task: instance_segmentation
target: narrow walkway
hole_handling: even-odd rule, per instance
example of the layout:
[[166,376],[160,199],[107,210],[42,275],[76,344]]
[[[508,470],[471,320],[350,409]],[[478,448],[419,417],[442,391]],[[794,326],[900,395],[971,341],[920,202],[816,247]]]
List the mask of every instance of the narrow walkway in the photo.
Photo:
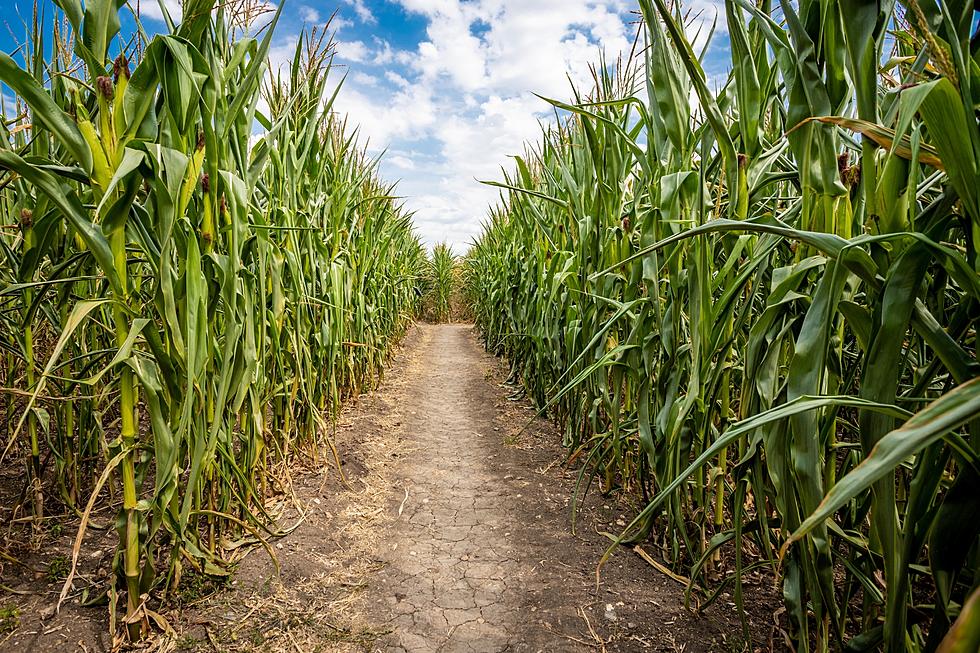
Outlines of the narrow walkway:
[[[570,506],[578,470],[565,468],[566,455],[556,430],[523,400],[512,397],[516,389],[505,384],[506,364],[484,352],[470,325],[419,325],[411,329],[380,386],[344,408],[333,436],[347,481],[343,483],[329,454],[318,463],[301,460],[289,471],[296,500],[285,496],[267,506],[284,525],[300,525],[272,543],[280,568],[260,549],[244,557],[221,592],[202,583],[185,588],[180,607],[166,614],[177,634],[160,637],[160,648],[190,653],[414,653],[635,652],[710,653],[781,649],[767,601],[752,599],[752,586],[765,598],[771,595],[772,578],[751,576],[746,590],[756,642],[750,647],[743,640],[733,601],[725,591],[703,616],[684,609],[683,586],[626,549],[619,549],[603,569],[600,588],[595,586],[595,566],[610,541],[600,533],[618,532],[635,509],[616,491],[604,497],[595,486],[579,512],[577,535],[570,531]],[[69,605],[55,618],[35,628],[29,649],[38,653],[109,651],[105,608]],[[0,639],[0,651],[23,652],[25,639]],[[642,555],[660,557],[652,542]]]
[[[384,588],[381,601],[392,616],[395,650],[422,651],[494,651],[510,649],[526,636],[521,626],[524,596],[535,573],[534,563],[518,550],[515,532],[525,526],[514,496],[488,464],[493,455],[489,442],[500,442],[503,436],[494,422],[494,400],[484,374],[483,356],[466,325],[427,326],[422,355],[427,373],[413,377],[408,384],[403,426],[412,451],[400,469],[405,490],[397,509],[401,513],[379,555],[388,565],[380,577]],[[397,485],[391,494],[400,499]]]
[[[684,609],[683,587],[625,548],[618,551],[603,569],[600,588],[595,586],[595,566],[610,541],[600,533],[619,531],[633,511],[616,492],[604,498],[595,486],[579,513],[577,535],[570,531],[570,504],[578,471],[567,468],[558,432],[523,399],[513,398],[516,388],[505,384],[507,364],[484,352],[470,325],[420,325],[411,329],[379,388],[352,401],[339,416],[335,441],[348,482],[342,485],[331,461],[293,472],[293,488],[303,507],[302,525],[274,543],[281,572],[260,552],[244,558],[229,588],[180,613],[181,650],[226,653],[312,652],[331,653],[479,653],[660,651],[692,653],[741,652],[737,617],[726,594],[703,617]],[[299,517],[286,502],[280,520],[294,524]],[[643,555],[658,555],[651,543]]]
[[700,618],[683,608],[683,587],[623,548],[604,567],[600,589],[595,586],[595,566],[610,541],[598,533],[619,531],[630,512],[613,497],[603,499],[596,487],[579,517],[578,536],[570,532],[570,502],[577,472],[563,469],[564,455],[557,432],[542,418],[523,431],[535,413],[526,400],[512,400],[513,387],[504,386],[505,364],[484,352],[470,325],[420,325],[421,333],[408,350],[409,365],[394,372],[379,391],[394,422],[386,437],[398,461],[386,470],[389,520],[372,557],[382,565],[366,582],[368,621],[387,634],[374,642],[373,651],[479,653],[557,651],[741,651],[733,613]]

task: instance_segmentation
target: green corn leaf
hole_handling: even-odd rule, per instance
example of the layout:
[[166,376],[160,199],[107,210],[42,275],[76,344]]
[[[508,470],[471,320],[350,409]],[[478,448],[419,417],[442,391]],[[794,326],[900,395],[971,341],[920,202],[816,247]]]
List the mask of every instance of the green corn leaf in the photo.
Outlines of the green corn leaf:
[[879,440],[867,458],[832,488],[815,511],[794,531],[783,546],[783,551],[829,517],[846,503],[898,466],[902,462],[933,442],[945,436],[980,415],[980,377],[963,384],[939,398],[917,413],[902,426],[892,431]]
[[93,159],[88,145],[72,118],[56,104],[46,89],[28,73],[18,66],[11,57],[4,53],[0,53],[0,81],[10,86],[13,91],[25,101],[32,111],[32,119],[39,125],[50,131],[65,148],[77,164],[90,174],[93,170]]
[[113,255],[108,242],[100,229],[89,220],[83,207],[76,194],[60,185],[54,176],[29,164],[23,159],[12,152],[0,150],[0,166],[13,171],[35,184],[58,208],[71,225],[79,234],[100,266],[102,272],[114,290],[122,295],[122,286],[114,267]]
[[959,616],[937,650],[937,653],[972,653],[980,648],[980,589],[975,589],[962,608]]

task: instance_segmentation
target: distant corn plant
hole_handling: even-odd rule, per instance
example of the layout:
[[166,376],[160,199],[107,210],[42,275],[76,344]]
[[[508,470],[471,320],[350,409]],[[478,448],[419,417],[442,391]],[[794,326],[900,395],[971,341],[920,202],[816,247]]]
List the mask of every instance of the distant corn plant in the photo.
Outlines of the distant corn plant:
[[727,590],[742,609],[746,576],[767,567],[778,577],[797,650],[973,651],[980,645],[977,590],[980,523],[980,371],[976,351],[980,295],[980,155],[978,49],[972,2],[875,3],[810,0],[783,3],[726,1],[732,73],[712,92],[676,2],[640,0],[642,55],[616,68],[599,65],[592,95],[553,104],[570,117],[546,132],[501,185],[506,195],[465,260],[467,293],[488,348],[507,356],[535,401],[565,425],[564,443],[585,465],[579,491],[595,482],[642,496],[644,504],[616,543],[654,541],[676,570],[685,570],[705,606]]
[[[391,347],[420,307],[414,285],[424,270],[425,252],[375,166],[332,110],[328,81],[333,46],[320,32],[305,35],[284,70],[269,72],[268,53],[281,5],[254,37],[245,23],[230,24],[240,8],[207,0],[184,1],[183,21],[151,39],[140,31],[132,40],[119,39],[121,3],[113,0],[55,0],[60,10],[51,32],[38,16],[18,59],[0,53],[0,80],[17,96],[0,127],[0,209],[11,226],[0,232],[0,309],[5,432],[0,463],[24,459],[27,500],[13,512],[26,512],[39,526],[47,513],[68,510],[81,516],[72,568],[80,553],[92,509],[105,502],[118,507],[119,547],[108,589],[114,629],[117,600],[125,602],[125,629],[136,640],[158,616],[147,607],[146,596],[176,589],[187,569],[222,577],[245,550],[280,532],[269,500],[289,490],[285,466],[293,456],[329,444],[329,419],[343,398],[375,383]],[[76,582],[72,572],[64,585],[63,600]],[[265,135],[252,137],[257,122]]]
[[451,322],[454,318],[454,301],[458,286],[458,259],[453,253],[451,247],[445,243],[439,243],[433,247],[429,260],[428,272],[426,280],[427,284],[426,309],[427,316],[434,322]]

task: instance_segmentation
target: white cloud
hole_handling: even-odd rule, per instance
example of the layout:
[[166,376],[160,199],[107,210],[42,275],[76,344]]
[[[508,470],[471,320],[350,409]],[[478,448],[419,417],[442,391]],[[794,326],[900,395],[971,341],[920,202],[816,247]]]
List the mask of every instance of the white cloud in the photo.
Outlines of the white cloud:
[[350,83],[360,86],[369,87],[377,87],[380,83],[377,77],[368,74],[360,71],[355,71],[350,74]]
[[[569,79],[584,92],[592,87],[590,66],[605,52],[608,63],[631,50],[636,27],[630,4],[614,0],[395,0],[407,11],[424,20],[425,34],[415,45],[393,47],[378,28],[363,26],[377,23],[366,0],[343,0],[361,24],[344,26],[344,38],[337,42],[338,57],[351,69],[334,108],[348,115],[374,153],[387,149],[381,170],[389,179],[401,179],[397,192],[406,197],[405,207],[414,213],[416,228],[428,244],[446,240],[460,253],[478,234],[490,206],[499,198],[499,190],[476,181],[501,178],[500,167],[512,168],[512,156],[524,153],[525,143],[539,141],[542,124],[555,119],[552,107],[533,94],[568,100],[572,95]],[[696,5],[709,8],[700,17],[702,21],[721,0],[695,0]],[[295,39],[278,46],[291,52]]]
[[[307,23],[319,23],[321,18],[319,11],[312,7],[306,6],[300,6],[299,11],[301,20]],[[333,24],[334,29],[340,29],[342,26]]]
[[388,65],[395,61],[399,53],[395,51],[387,41],[375,38],[375,45],[374,62],[378,65]]
[[[262,0],[233,0],[226,5],[231,24],[236,28],[252,32],[260,30],[268,25],[277,6],[275,3]],[[164,21],[164,8],[173,22],[178,23],[182,20],[183,0],[162,0],[163,10],[159,0],[127,0],[133,11],[137,13],[141,19],[150,19],[156,21]]]
[[299,36],[295,34],[290,34],[277,39],[271,46],[268,54],[270,71],[275,72],[280,70],[284,66],[291,63],[295,54]]
[[714,39],[719,34],[728,32],[724,2],[720,0],[687,0],[684,4],[687,20],[685,27],[686,36],[691,42],[696,53],[700,53],[707,44],[713,28],[715,32]]
[[396,154],[389,154],[385,159],[388,164],[402,170],[409,171],[415,170],[415,164],[413,160],[407,156]]
[[385,149],[396,139],[415,139],[423,137],[435,122],[436,114],[431,89],[419,86],[393,91],[380,92],[371,88],[361,88],[352,83],[344,87],[337,99],[336,109],[351,116],[352,123],[359,125],[361,136],[369,141],[375,150]]
[[406,88],[412,84],[408,79],[393,71],[389,70],[385,72],[385,78],[392,83],[398,87],[402,88]]
[[348,28],[352,27],[355,24],[351,21],[338,14],[334,14],[329,23],[329,29],[335,33],[338,33]]
[[[140,18],[146,18],[162,21],[165,18],[158,0],[139,0],[138,6]],[[180,0],[164,0],[163,3],[167,12],[173,21],[180,22],[182,15],[182,4]],[[135,13],[137,9],[137,0],[130,0],[130,5]]]
[[371,54],[369,48],[361,41],[336,41],[335,46],[338,59],[355,62],[365,62]]
[[407,196],[406,206],[414,211],[417,228],[428,244],[447,239],[460,252],[478,233],[489,206],[496,201],[500,191],[476,181],[501,178],[500,167],[511,168],[513,155],[522,154],[525,142],[539,140],[542,121],[552,120],[551,107],[532,93],[564,99],[571,95],[568,76],[585,91],[592,85],[589,67],[604,50],[611,60],[630,49],[635,28],[623,4],[617,0],[467,0],[398,0],[403,8],[426,19],[426,36],[413,51],[396,53],[392,68],[385,71],[389,91],[344,90],[338,104],[362,125],[378,150],[392,143],[423,143],[432,156],[412,159],[413,167],[405,167],[404,154],[382,160],[386,172],[403,178],[398,191]]
[[354,12],[361,21],[366,23],[373,24],[377,22],[373,14],[367,6],[364,0],[344,0],[345,3],[352,8]]

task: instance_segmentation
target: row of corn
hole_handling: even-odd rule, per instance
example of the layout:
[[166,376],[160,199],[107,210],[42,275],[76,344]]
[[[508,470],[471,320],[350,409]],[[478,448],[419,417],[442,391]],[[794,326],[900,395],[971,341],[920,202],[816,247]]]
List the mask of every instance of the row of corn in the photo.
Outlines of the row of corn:
[[463,316],[464,308],[461,295],[460,260],[447,243],[438,243],[432,248],[423,291],[423,316],[433,322],[451,322]]
[[[269,51],[281,7],[255,22],[245,6],[205,0],[184,1],[183,21],[150,38],[139,24],[131,36],[120,32],[122,1],[58,0],[56,16],[37,14],[19,52],[0,55],[0,76],[6,95],[0,141],[0,210],[6,223],[0,235],[0,370],[4,424],[0,464],[22,461],[27,478],[14,514],[44,529],[48,517],[74,513],[81,518],[76,560],[95,512],[117,506],[118,548],[107,593],[115,617],[117,602],[130,638],[139,638],[148,626],[147,598],[174,589],[188,572],[225,576],[241,551],[279,532],[268,499],[289,492],[287,464],[296,453],[314,453],[329,443],[330,415],[345,397],[375,383],[391,347],[420,307],[418,280],[427,267],[425,254],[405,214],[352,133],[332,112],[331,43],[319,33],[306,34],[281,70],[270,70]],[[69,578],[61,598],[82,587]]]
[[501,185],[503,198],[465,261],[467,290],[488,349],[506,355],[536,403],[564,427],[564,443],[584,468],[577,493],[620,490],[637,502],[635,516],[613,544],[644,544],[689,580],[688,596],[702,607],[727,594],[745,616],[747,585],[777,577],[784,606],[783,626],[798,651],[976,651],[980,645],[980,368],[976,355],[980,306],[980,57],[973,3],[960,0],[890,2],[725,0],[730,73],[710,82],[702,65],[712,26],[703,14],[683,14],[683,3],[640,0],[641,22],[635,56],[617,66],[596,65],[594,89],[570,103],[552,102],[566,118],[546,131]]

